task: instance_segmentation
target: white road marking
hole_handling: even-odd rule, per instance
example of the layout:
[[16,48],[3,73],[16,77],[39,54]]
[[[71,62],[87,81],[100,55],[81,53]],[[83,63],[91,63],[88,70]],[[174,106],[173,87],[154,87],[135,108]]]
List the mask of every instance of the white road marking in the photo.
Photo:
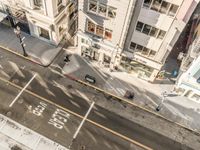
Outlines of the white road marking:
[[46,109],[47,105],[46,103],[42,102],[41,101],[39,105],[36,105],[38,106],[34,108],[32,112],[34,112],[32,113],[38,116],[41,116],[44,110]]
[[92,109],[95,103],[96,102],[92,102],[92,105],[91,103],[90,107],[84,117],[76,131],[73,136],[73,138],[71,144],[69,145],[69,149],[73,143],[73,142],[76,138],[80,130],[88,116]]
[[23,92],[29,85],[33,80],[36,76],[36,74],[34,74],[34,75],[25,86],[15,98],[11,103],[9,106],[10,107],[14,106],[13,105]]
[[49,121],[47,122],[50,124],[59,129],[63,129],[64,126],[67,121],[68,118],[69,120],[70,114],[66,112],[63,110],[57,108],[53,115],[51,117]]

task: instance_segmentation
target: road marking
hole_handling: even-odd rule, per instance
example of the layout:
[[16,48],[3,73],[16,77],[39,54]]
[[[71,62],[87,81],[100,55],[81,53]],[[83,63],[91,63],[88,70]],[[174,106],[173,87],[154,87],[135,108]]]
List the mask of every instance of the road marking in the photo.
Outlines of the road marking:
[[41,116],[44,110],[46,109],[47,105],[46,103],[42,102],[40,102],[38,106],[34,108],[32,112],[34,112],[32,113],[38,116]]
[[53,115],[51,117],[49,121],[47,122],[50,124],[59,129],[63,129],[64,126],[67,121],[68,118],[69,120],[70,114],[66,112],[61,109],[59,109],[57,108]]
[[[89,119],[87,119],[85,120],[96,126],[102,129],[103,129],[108,132],[112,133],[114,135],[119,137],[136,145],[144,149],[148,150],[152,150],[152,148],[146,146],[130,138],[119,133],[108,128]],[[83,119],[83,116],[80,115],[70,110],[59,105],[55,103],[50,100],[43,97],[26,89],[25,92],[29,93],[29,94],[38,98],[44,101],[61,109],[64,110],[69,113],[79,118]],[[168,119],[162,116],[161,115],[146,109],[140,106],[138,106],[133,103],[133,105],[139,108],[152,114],[165,120],[181,127],[188,130],[189,131],[191,131],[197,134],[198,134],[198,132],[192,129],[186,127],[181,124],[178,123]],[[5,78],[0,77],[0,80],[6,83],[8,83],[14,87],[20,89],[22,89],[23,88],[18,85],[13,83],[8,80],[4,79]],[[94,86],[95,90],[96,89],[98,88]],[[116,95],[115,97],[117,97]]]
[[77,136],[79,132],[87,118],[93,107],[95,103],[94,100],[91,105],[90,106],[90,107],[82,120],[79,126],[73,136],[72,142],[70,143],[69,148],[70,148]]
[[19,97],[20,97],[24,90],[26,90],[26,89],[36,76],[36,74],[34,74],[34,75],[25,86],[15,98],[10,104],[9,107],[12,107],[13,105]]
[[[127,137],[117,132],[103,126],[91,120],[87,119],[85,120],[96,126],[107,131],[108,132],[112,133],[112,134],[121,138],[134,144],[147,150],[152,150],[152,149],[140,143],[139,144],[139,145],[137,144],[138,142],[133,140],[133,139]],[[50,100],[49,100],[26,89],[25,92],[26,92],[33,96],[37,97],[37,98],[42,100],[63,110],[79,118],[83,119],[83,116],[80,115],[70,110],[59,105],[55,103]],[[11,82],[0,77],[0,80],[6,82],[7,84],[7,82],[11,85],[19,89],[21,89],[23,88]],[[157,114],[157,116],[159,116],[163,118],[161,115]],[[196,131],[191,130],[194,132]],[[166,117],[165,119],[167,120]],[[146,147],[148,148],[143,148]],[[170,121],[169,119],[168,121]]]

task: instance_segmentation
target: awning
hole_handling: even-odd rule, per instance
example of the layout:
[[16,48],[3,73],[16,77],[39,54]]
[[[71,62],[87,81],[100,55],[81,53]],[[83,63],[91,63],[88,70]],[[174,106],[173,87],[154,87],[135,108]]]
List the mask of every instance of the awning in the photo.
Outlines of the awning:
[[0,22],[4,20],[5,17],[7,17],[7,14],[0,12]]

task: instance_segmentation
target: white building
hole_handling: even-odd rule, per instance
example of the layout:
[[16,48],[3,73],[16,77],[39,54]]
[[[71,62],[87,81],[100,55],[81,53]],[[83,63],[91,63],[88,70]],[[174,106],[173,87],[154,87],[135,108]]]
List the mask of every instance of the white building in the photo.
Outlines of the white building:
[[[5,18],[5,23],[7,24],[11,23],[9,24],[14,27],[15,25],[19,26],[22,30],[36,37],[46,41],[52,44],[57,45],[63,38],[66,34],[69,35],[68,33],[73,34],[76,28],[75,21],[74,17],[76,12],[75,7],[75,5],[68,0],[0,0],[0,11],[8,15],[7,18],[7,23]],[[69,31],[70,28],[70,33]]]
[[180,74],[178,79],[176,85],[175,89],[178,94],[189,98],[190,99],[200,103],[200,14],[199,12],[199,17],[195,17],[192,25],[190,37],[192,37],[188,39],[189,43],[189,48],[187,53],[183,59],[182,62],[180,69]]
[[198,3],[198,0],[143,0],[145,1],[138,0],[137,3],[137,7],[135,7],[134,13],[126,41],[124,47],[124,51],[122,55],[121,65],[124,69],[133,74],[145,80],[153,82],[159,72],[164,64],[166,59],[179,36],[189,19],[191,15]]
[[106,66],[111,67],[117,66],[120,62],[120,55],[123,49],[124,42],[126,37],[131,18],[135,5],[136,0],[126,0],[122,1],[116,0],[79,0],[78,5],[78,31],[77,36],[78,54],[89,57],[92,59],[104,64]]

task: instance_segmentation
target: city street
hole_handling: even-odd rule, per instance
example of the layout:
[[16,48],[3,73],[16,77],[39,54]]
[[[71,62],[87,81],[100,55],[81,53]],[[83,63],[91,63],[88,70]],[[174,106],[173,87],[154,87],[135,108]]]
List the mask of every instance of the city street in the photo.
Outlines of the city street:
[[[165,121],[158,117],[158,124],[167,130],[166,126],[170,127],[169,133],[174,127],[174,133],[167,134],[167,131],[161,134],[161,131],[155,131],[149,127],[143,127],[140,123],[146,119],[146,125],[152,126],[153,120],[157,117],[152,117],[149,113],[143,111],[136,107],[132,106],[131,109],[135,111],[131,114],[136,120],[133,122],[117,114],[99,106],[99,101],[108,102],[106,107],[112,107],[126,112],[129,108],[124,108],[124,105],[116,101],[106,99],[104,95],[92,89],[79,84],[67,78],[61,73],[65,64],[62,60],[63,56],[62,52],[55,61],[48,69],[26,61],[11,54],[1,50],[1,70],[0,74],[1,80],[1,109],[1,113],[45,136],[67,147],[70,143],[75,132],[83,117],[90,107],[91,101],[95,101],[98,105],[96,104],[89,115],[89,120],[84,125],[77,138],[71,146],[75,148],[83,146],[95,149],[138,149],[135,146],[137,142],[141,143],[148,147],[155,149],[177,149],[180,147],[185,147],[180,143],[190,144],[190,138],[180,142],[177,135],[182,134],[189,134],[188,131],[183,130],[184,133],[179,133],[180,127],[173,125],[164,124]],[[17,101],[13,103],[14,99],[23,87],[27,84],[34,74],[37,74],[28,87],[29,92],[24,91]],[[198,142],[191,147],[198,146]],[[175,143],[174,139],[179,141]],[[155,125],[153,128],[157,128]],[[147,122],[151,120],[152,122]]]
[[[114,76],[115,72],[109,74],[109,71],[105,71],[110,69],[107,69],[102,66],[101,67],[97,67],[93,65],[96,62],[92,62],[86,59],[84,59],[77,55],[72,55],[70,58],[71,61],[66,65],[64,66],[63,71],[65,74],[70,75],[78,79],[83,80],[85,75],[88,74],[95,77],[97,82],[95,85],[96,86],[119,97],[124,97],[125,92],[126,90],[133,91],[135,96],[133,100],[129,100],[136,104],[143,107],[156,112],[156,108],[161,102],[163,97],[160,95],[154,94],[154,93],[150,91],[155,87],[150,87],[148,84],[148,87],[144,87],[146,81],[140,81],[140,79],[135,79],[134,83],[133,85],[131,81],[129,83],[128,80],[124,80],[123,80]],[[156,113],[158,113],[167,118],[174,121],[175,122],[177,122],[197,131],[200,131],[200,122],[198,118],[199,116],[199,112],[194,109],[185,108],[180,104],[175,103],[176,101],[176,96],[173,95],[173,93],[170,93],[169,89],[165,89],[165,87],[161,88],[163,91],[167,91],[168,95],[162,106],[160,111]],[[134,80],[134,78],[129,78],[127,75],[127,77],[129,80]],[[125,78],[126,76],[125,74],[123,77]],[[189,107],[189,104],[185,104],[188,105]],[[59,61],[61,60],[56,60]],[[159,88],[158,91],[160,90]]]

